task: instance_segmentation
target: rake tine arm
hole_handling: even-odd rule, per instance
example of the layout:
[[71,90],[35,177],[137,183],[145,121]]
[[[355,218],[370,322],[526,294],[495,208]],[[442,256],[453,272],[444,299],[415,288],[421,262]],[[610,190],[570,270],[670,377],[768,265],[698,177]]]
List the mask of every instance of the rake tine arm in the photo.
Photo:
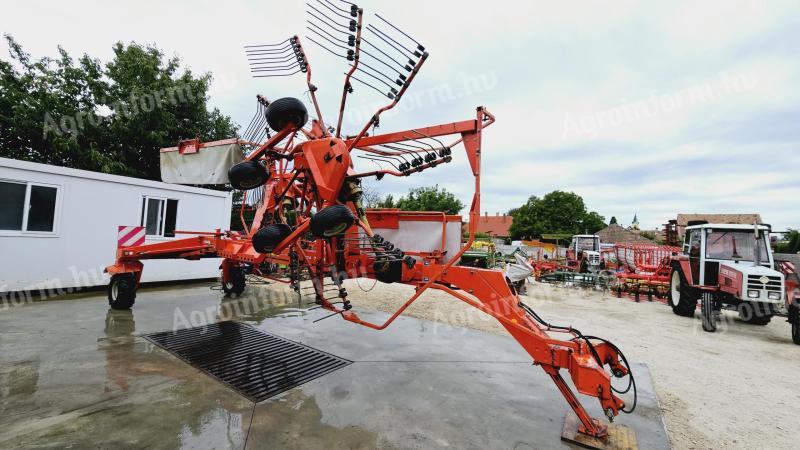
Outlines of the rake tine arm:
[[[310,63],[308,63],[306,58],[306,65],[307,69],[306,74],[306,81],[319,124],[324,136],[328,136],[328,131],[326,129],[316,95],[317,87],[311,82],[312,72]],[[305,54],[299,37],[295,36],[295,45],[297,46],[299,55],[304,56]]]
[[355,47],[353,57],[353,63],[350,69],[347,73],[344,82],[342,95],[335,134],[338,139],[341,135],[342,123],[348,94],[353,91],[350,80],[353,74],[358,68],[360,60],[360,53],[362,29],[363,9],[358,8],[357,13],[358,14],[357,21],[355,41]]

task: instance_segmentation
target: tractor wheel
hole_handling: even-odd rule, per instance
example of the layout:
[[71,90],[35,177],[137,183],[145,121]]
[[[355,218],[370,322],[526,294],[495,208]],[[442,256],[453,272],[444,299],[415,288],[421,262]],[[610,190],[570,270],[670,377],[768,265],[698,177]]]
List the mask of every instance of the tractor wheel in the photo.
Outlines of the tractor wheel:
[[751,325],[764,326],[770,323],[772,316],[769,312],[769,307],[765,305],[761,305],[756,303],[746,302],[742,302],[738,308],[739,318],[744,322]]
[[579,273],[587,273],[589,272],[589,268],[588,261],[587,259],[583,259],[580,264],[580,265]]
[[245,288],[246,282],[245,274],[241,267],[234,266],[229,269],[229,279],[227,282],[223,279],[222,286],[223,292],[227,295],[234,294],[238,297],[242,294]]
[[292,229],[286,224],[279,223],[277,224],[270,224],[260,229],[253,235],[252,240],[253,248],[260,253],[271,253],[277,245],[292,233]]
[[702,327],[705,332],[715,332],[717,328],[716,319],[716,315],[714,309],[714,298],[712,293],[708,292],[704,292],[702,296],[701,307]]
[[791,327],[792,339],[795,344],[800,345],[800,308],[794,304],[789,306],[789,312],[788,316],[791,323]]
[[117,310],[128,310],[134,305],[136,294],[136,277],[132,272],[112,275],[108,288],[108,300],[111,308]]
[[326,238],[341,234],[345,232],[355,222],[355,218],[349,208],[344,205],[332,205],[321,210],[311,218],[310,229],[315,236],[322,238]]
[[228,175],[230,184],[237,190],[247,190],[256,188],[265,184],[269,178],[269,170],[258,161],[243,161],[229,168]]
[[686,317],[693,317],[696,307],[696,295],[688,285],[683,274],[680,270],[674,268],[671,275],[670,288],[668,302],[672,309],[674,314]]
[[287,97],[275,100],[268,105],[266,112],[266,116],[267,122],[272,129],[276,131],[280,131],[288,125],[292,125],[298,129],[303,127],[308,119],[308,113],[304,104],[296,98]]

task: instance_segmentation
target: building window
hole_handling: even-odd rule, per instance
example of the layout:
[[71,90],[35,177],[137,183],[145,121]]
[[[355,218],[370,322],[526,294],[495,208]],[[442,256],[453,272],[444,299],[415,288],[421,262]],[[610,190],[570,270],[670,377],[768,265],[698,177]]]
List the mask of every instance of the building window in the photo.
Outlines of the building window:
[[177,217],[178,200],[174,199],[168,199],[144,196],[142,204],[141,226],[145,227],[146,236],[169,237],[174,237]]
[[0,230],[27,232],[50,233],[55,232],[55,219],[58,187],[27,182],[9,181],[0,181]]

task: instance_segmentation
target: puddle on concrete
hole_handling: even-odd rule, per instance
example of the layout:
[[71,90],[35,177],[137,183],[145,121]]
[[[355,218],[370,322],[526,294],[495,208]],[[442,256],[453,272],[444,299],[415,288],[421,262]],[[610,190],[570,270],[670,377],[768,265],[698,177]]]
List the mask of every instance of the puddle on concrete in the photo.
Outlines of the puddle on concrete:
[[377,434],[352,425],[340,428],[324,423],[322,412],[315,398],[306,394],[297,388],[276,399],[260,403],[257,408],[248,440],[248,448],[252,442],[254,448],[305,449],[309,448],[354,449],[395,448]]
[[201,373],[135,335],[136,331],[135,312],[109,310],[95,335],[94,346],[86,346],[65,356],[58,351],[43,351],[38,359],[11,362],[3,361],[0,367],[0,413],[0,448],[239,448],[243,446],[250,420],[253,404]]

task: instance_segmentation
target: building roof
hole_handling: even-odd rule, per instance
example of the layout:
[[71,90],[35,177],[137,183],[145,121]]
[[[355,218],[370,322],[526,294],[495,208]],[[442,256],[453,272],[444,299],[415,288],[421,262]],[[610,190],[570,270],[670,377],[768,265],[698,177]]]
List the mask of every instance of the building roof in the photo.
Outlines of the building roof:
[[747,214],[678,214],[677,219],[677,225],[683,227],[687,226],[689,221],[703,220],[710,223],[725,224],[747,224],[752,225],[754,222],[762,225],[762,220],[760,214],[752,213]]
[[612,244],[616,243],[639,242],[653,242],[638,233],[628,230],[617,224],[612,224],[606,228],[595,233],[599,236],[602,243],[608,243]]
[[76,178],[104,181],[113,183],[146,187],[175,191],[199,194],[216,197],[225,197],[232,194],[228,191],[224,191],[162,182],[138,178],[122,176],[45,164],[5,158],[0,158],[0,168],[8,168],[13,169],[47,173]]
[[484,233],[494,236],[505,237],[511,236],[509,230],[512,223],[512,216],[508,215],[498,215],[492,216],[485,214],[479,217],[477,224],[477,232]]

